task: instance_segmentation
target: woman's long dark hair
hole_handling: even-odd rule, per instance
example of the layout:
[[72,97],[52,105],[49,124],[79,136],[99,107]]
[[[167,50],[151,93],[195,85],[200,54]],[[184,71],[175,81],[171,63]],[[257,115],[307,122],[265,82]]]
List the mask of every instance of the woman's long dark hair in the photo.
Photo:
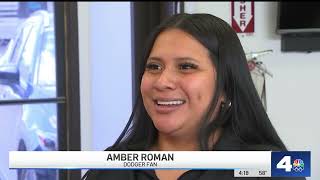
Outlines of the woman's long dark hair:
[[[169,18],[158,26],[151,35],[146,47],[140,75],[140,85],[144,71],[144,67],[153,45],[156,39],[160,33],[168,29],[177,28],[191,35],[207,48],[217,73],[217,78],[214,97],[207,113],[203,118],[201,128],[199,132],[199,146],[200,150],[210,150],[208,142],[211,134],[219,128],[225,129],[229,128],[234,136],[242,144],[249,145],[264,145],[282,150],[286,149],[271,123],[260,100],[250,75],[244,51],[237,35],[231,27],[221,19],[209,14],[184,14],[175,15]],[[148,149],[157,141],[157,131],[143,104],[141,95],[139,92],[133,111],[125,128],[117,140],[111,148],[115,150],[122,145],[135,145],[139,144],[143,149]],[[227,104],[221,108],[216,118],[213,113],[218,103],[218,99],[223,95]],[[230,102],[231,106],[227,106]]]

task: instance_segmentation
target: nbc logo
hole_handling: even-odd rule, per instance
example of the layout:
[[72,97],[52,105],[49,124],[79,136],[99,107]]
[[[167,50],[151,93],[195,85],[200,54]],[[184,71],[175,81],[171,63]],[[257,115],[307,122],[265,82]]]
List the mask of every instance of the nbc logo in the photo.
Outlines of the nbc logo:
[[295,159],[297,160],[294,160],[293,164],[293,168],[292,169],[296,172],[302,172],[304,169],[304,164],[303,160],[299,159]]

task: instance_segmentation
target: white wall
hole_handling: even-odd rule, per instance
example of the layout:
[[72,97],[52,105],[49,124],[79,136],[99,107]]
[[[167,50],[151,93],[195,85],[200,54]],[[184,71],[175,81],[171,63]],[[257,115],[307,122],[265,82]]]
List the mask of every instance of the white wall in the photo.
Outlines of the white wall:
[[[289,150],[306,150],[311,151],[312,167],[312,174],[310,179],[320,179],[320,167],[317,163],[320,159],[320,133],[319,129],[320,123],[319,118],[320,86],[319,80],[320,74],[320,52],[314,52],[309,54],[305,53],[284,53],[280,51],[281,36],[275,33],[277,21],[277,2],[255,2],[255,32],[251,35],[238,35],[246,52],[273,49],[273,53],[269,55],[265,56],[260,59],[274,75],[273,78],[268,77],[266,81],[267,103],[269,117],[284,142],[287,146]],[[231,24],[231,2],[186,2],[185,12],[190,13],[210,13],[222,19]]]
[[78,2],[78,23],[79,23],[78,27],[79,39],[79,67],[80,89],[80,103],[81,135],[81,150],[91,150],[92,145],[92,141],[91,108],[91,67],[89,49],[90,49],[89,24],[90,19],[89,14],[89,2]]
[[129,118],[132,108],[132,93],[131,62],[131,31],[130,8],[130,2],[78,2],[79,31],[80,73],[81,131],[81,138],[82,150],[103,150],[107,147],[113,144],[116,139],[120,134]]

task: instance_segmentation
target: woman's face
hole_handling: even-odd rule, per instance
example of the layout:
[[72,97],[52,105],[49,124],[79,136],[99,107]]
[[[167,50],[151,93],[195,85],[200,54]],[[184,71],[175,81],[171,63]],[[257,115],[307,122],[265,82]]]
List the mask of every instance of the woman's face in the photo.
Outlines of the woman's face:
[[216,74],[215,69],[210,59],[208,50],[199,42],[190,35],[179,29],[171,29],[163,32],[157,37],[147,61],[145,70],[141,84],[141,91],[144,105],[155,126],[160,133],[175,136],[195,135],[198,131],[201,119],[206,112],[214,94],[214,86],[216,79]]

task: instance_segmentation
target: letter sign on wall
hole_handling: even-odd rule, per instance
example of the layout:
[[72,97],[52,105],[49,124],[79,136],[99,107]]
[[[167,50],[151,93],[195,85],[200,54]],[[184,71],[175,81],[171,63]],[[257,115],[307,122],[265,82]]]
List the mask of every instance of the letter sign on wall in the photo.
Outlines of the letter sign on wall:
[[231,4],[231,10],[232,16],[231,14],[232,20],[232,28],[238,33],[253,33],[254,31],[254,2],[252,1],[232,1]]

